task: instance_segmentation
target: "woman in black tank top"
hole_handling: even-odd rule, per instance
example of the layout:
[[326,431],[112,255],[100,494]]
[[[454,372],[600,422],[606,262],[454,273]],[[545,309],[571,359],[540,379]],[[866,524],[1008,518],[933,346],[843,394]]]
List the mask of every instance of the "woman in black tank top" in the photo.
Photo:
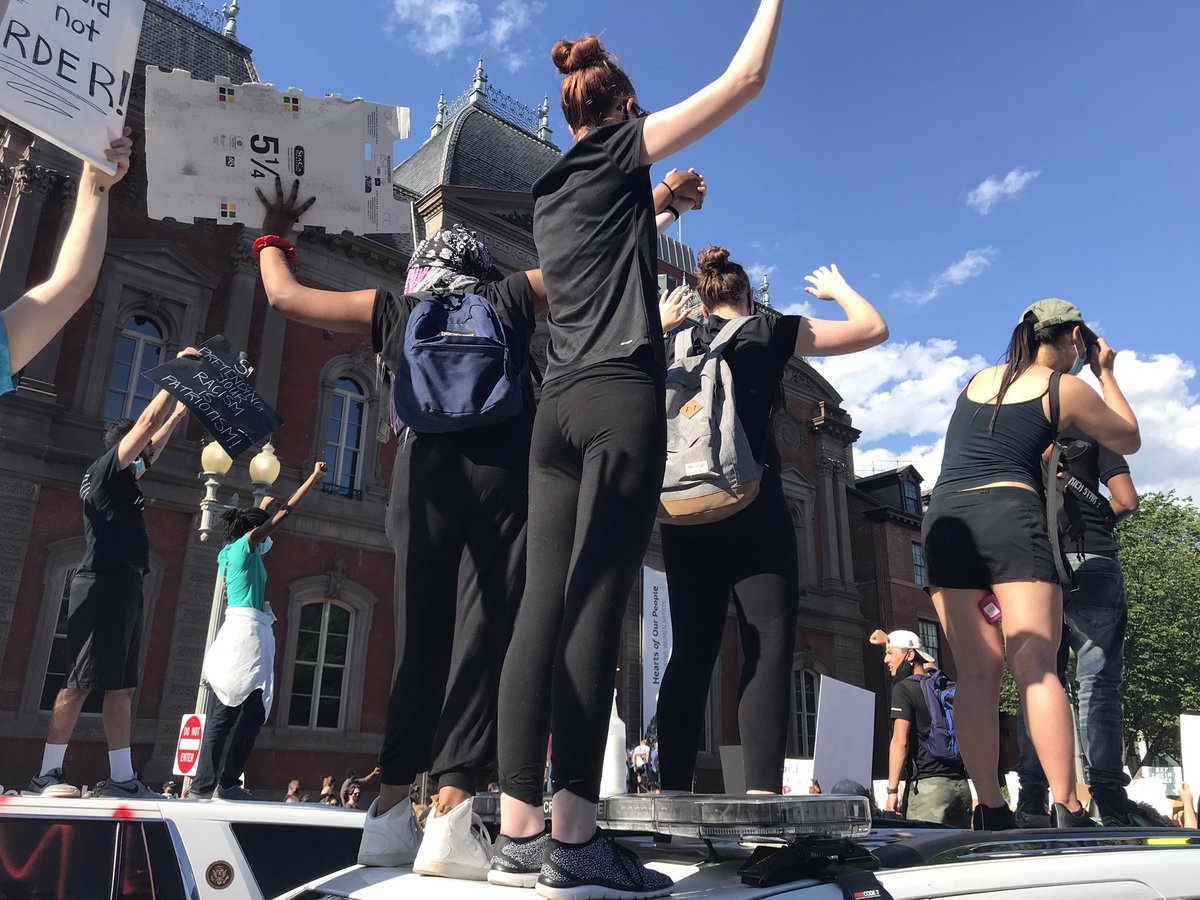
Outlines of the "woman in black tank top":
[[[1075,424],[1115,452],[1130,454],[1141,446],[1137,422],[1113,375],[1115,352],[1086,326],[1079,311],[1066,301],[1050,299],[1033,304],[1023,314],[1011,338],[1006,364],[977,373],[962,391],[948,427],[942,469],[922,526],[930,593],[958,665],[955,727],[961,753],[979,796],[973,828],[991,830],[1016,827],[1013,815],[1003,800],[997,778],[999,740],[997,709],[1000,684],[1006,660],[1020,691],[1025,718],[1055,799],[1053,819],[1057,828],[1094,825],[1075,795],[1073,728],[1068,702],[1055,673],[1062,626],[1062,597],[1053,554],[1059,551],[1047,532],[1041,470],[1043,455],[1061,428]],[[1003,611],[1003,635],[982,616],[977,605],[986,593],[994,593]],[[1075,376],[1088,362],[1101,385],[1104,399]]]

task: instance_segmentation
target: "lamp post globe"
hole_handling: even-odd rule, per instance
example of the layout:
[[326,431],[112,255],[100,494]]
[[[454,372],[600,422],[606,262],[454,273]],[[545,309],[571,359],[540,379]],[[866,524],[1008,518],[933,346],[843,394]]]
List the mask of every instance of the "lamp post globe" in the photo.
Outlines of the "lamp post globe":
[[221,476],[228,474],[234,462],[218,441],[211,441],[204,446],[201,455],[202,471],[206,474],[213,474]]

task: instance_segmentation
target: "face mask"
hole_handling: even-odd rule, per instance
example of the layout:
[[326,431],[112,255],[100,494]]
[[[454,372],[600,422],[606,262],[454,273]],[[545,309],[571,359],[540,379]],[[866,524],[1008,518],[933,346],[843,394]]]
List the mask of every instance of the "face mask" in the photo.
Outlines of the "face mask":
[[139,456],[132,464],[133,472],[135,478],[140,478],[146,469],[145,461]]
[[1073,376],[1078,376],[1084,369],[1088,362],[1087,356],[1084,356],[1076,358],[1069,373]]
[[267,537],[260,546],[260,555],[265,556],[270,550],[273,544],[272,538]]
[[913,675],[914,673],[914,666],[913,662],[906,660],[897,668],[897,672],[893,677],[893,682],[899,682]]

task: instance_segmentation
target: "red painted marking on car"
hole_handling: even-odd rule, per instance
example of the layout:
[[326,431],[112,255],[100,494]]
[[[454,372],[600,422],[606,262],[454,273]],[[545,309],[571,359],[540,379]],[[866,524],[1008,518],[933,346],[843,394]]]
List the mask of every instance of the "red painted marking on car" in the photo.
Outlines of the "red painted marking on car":
[[130,819],[135,818],[135,812],[131,809],[123,805],[119,805],[112,811],[112,818],[119,819]]

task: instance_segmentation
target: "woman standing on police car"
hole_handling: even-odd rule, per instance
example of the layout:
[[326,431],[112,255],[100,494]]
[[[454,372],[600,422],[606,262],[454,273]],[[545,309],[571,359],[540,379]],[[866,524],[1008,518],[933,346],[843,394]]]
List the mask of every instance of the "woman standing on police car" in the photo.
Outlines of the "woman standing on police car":
[[[657,247],[649,168],[717,128],[761,92],[770,66],[783,8],[783,0],[763,0],[744,42],[724,74],[694,95],[661,112],[645,115],[630,79],[594,36],[557,43],[551,55],[563,78],[561,106],[576,144],[535,185],[534,235],[548,295],[550,334],[549,364],[535,422],[530,472],[529,570],[538,574],[527,585],[501,680],[498,742],[502,797],[501,834],[489,881],[533,887],[546,897],[656,897],[671,891],[671,879],[651,871],[596,829],[596,809],[622,617],[653,526],[665,463],[664,351],[656,298]],[[541,782],[547,739],[552,731],[553,833],[545,834]]]
[[[732,600],[738,614],[742,661],[738,711],[747,792],[780,794],[788,728],[790,685],[800,591],[797,546],[780,476],[781,461],[771,422],[785,369],[792,356],[836,356],[864,350],[887,340],[887,325],[874,307],[849,286],[835,265],[819,267],[806,277],[808,294],[837,304],[846,315],[845,322],[807,317],[758,315],[749,276],[724,248],[709,247],[699,257],[699,292],[706,321],[690,329],[689,357],[705,353],[730,321],[750,317],[720,353],[731,373],[736,412],[756,461],[764,467],[756,498],[727,518],[703,524],[661,524],[660,530],[670,601],[674,648],[663,677],[657,708],[663,790],[691,791],[709,686]],[[668,357],[673,363],[676,340],[668,339]]]
[[[1053,823],[1057,828],[1094,825],[1075,794],[1074,729],[1069,704],[1055,672],[1063,619],[1062,596],[1054,554],[1060,552],[1048,536],[1042,477],[1042,456],[1062,428],[1074,425],[1114,452],[1128,455],[1140,448],[1138,423],[1113,374],[1115,351],[1087,327],[1078,309],[1063,300],[1047,299],[1027,307],[1011,337],[1006,363],[975,374],[960,395],[947,430],[942,468],[922,525],[931,596],[959,666],[955,722],[960,751],[980,798],[972,825],[980,831],[1015,827],[1015,818],[1002,797],[996,776],[999,747],[997,711],[1001,679],[1006,661],[1019,689],[1024,715],[1054,798]],[[979,612],[979,600],[993,592],[1003,612],[1003,635]],[[1074,375],[1087,364],[1100,382],[1103,398]]]

